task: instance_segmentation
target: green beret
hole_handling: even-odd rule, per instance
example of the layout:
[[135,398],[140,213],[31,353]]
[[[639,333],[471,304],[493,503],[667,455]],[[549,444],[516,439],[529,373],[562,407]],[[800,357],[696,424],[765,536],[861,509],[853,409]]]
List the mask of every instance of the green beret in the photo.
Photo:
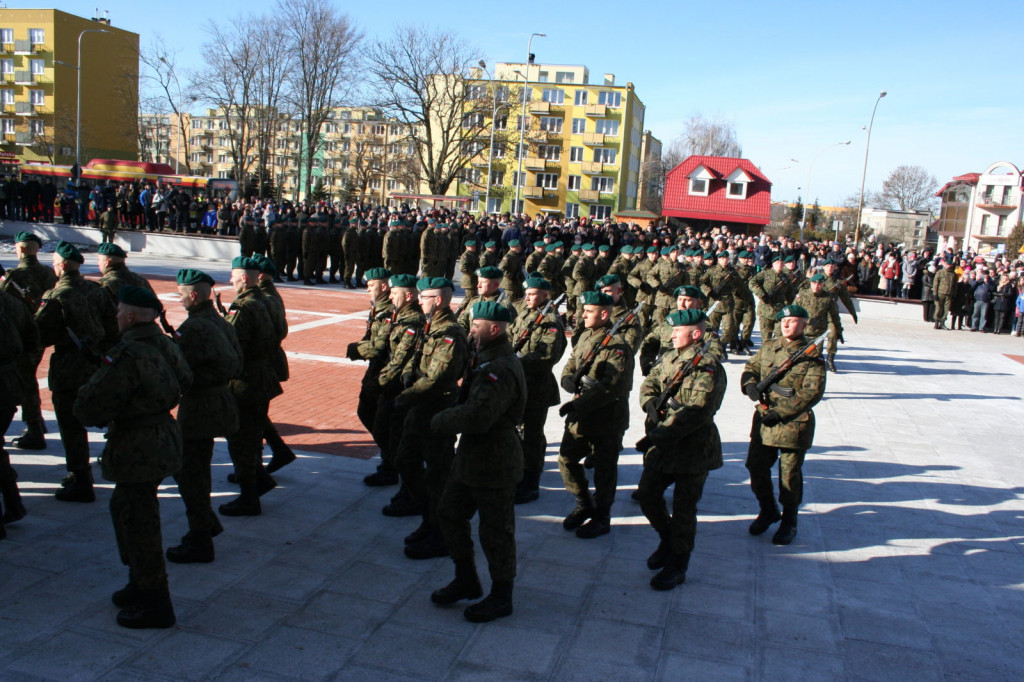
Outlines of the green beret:
[[744,250],[745,251],[741,251],[738,255],[738,258],[749,259],[754,257],[752,253],[750,251]]
[[793,255],[788,255],[783,257],[783,262],[785,263],[796,262],[796,257]]
[[702,300],[706,300],[706,296],[700,288],[692,285],[682,285],[684,286],[677,287],[674,292],[674,296],[678,297],[681,296],[685,296]]
[[561,241],[555,241],[554,244],[556,248],[564,248],[564,243]]
[[435,289],[450,288],[454,291],[454,285],[449,279],[442,277],[424,277],[419,280],[416,285],[417,289],[420,291]]
[[542,277],[538,276],[531,276],[524,281],[523,285],[524,289],[535,289],[552,290],[552,284]]
[[692,326],[706,320],[707,316],[703,310],[695,309],[679,310],[673,312],[666,316],[666,322],[673,327],[678,326]]
[[497,279],[499,280],[503,278],[503,273],[497,266],[487,266],[480,268],[476,271],[476,275],[481,278],[488,279]]
[[161,303],[154,293],[147,289],[130,285],[123,285],[118,291],[118,298],[121,303],[132,306],[153,309],[157,311],[162,311],[163,307]]
[[783,258],[782,254],[778,253],[776,253],[771,256],[770,261],[771,262],[773,263],[777,261],[782,262]]
[[464,244],[466,247],[475,246],[477,245],[477,241],[472,239],[468,239]]
[[508,308],[494,301],[483,301],[474,304],[472,308],[472,318],[478,319],[502,322],[512,322],[512,313]]
[[538,240],[533,243],[534,248],[541,248],[545,247],[545,243],[541,240]]
[[97,249],[98,255],[111,256],[126,258],[127,256],[126,252],[119,246],[111,242],[104,242]]
[[578,244],[575,244],[570,247],[570,252],[578,252],[582,250],[582,245]]
[[598,251],[601,252],[606,252],[610,251],[610,247],[607,245],[602,245],[598,247]]
[[258,254],[253,256],[253,259],[256,260],[260,267],[260,272],[271,276],[276,277],[278,273],[277,267],[270,258]]
[[820,273],[816,273],[807,279],[811,282],[823,282],[826,278],[824,274]]
[[662,247],[660,251],[660,255],[667,255],[671,253],[671,248],[667,246],[663,247]]
[[712,251],[705,251],[702,255],[702,259],[705,260],[712,260],[716,258],[716,254]]
[[515,239],[508,241],[508,245],[510,248],[520,246],[520,240]]
[[485,248],[490,248],[495,247],[497,246],[497,242],[492,240],[493,241],[489,241],[484,244]]
[[557,248],[557,244],[555,243],[550,243],[552,244],[548,244],[545,248],[545,252],[549,253],[554,252]]
[[608,274],[599,278],[594,285],[594,290],[597,291],[605,287],[621,283],[621,278],[615,274]]
[[389,280],[392,275],[391,271],[383,267],[375,267],[366,271],[364,275],[367,282],[374,280]]
[[61,240],[56,247],[55,251],[62,259],[67,260],[75,261],[81,264],[84,263],[84,258],[81,253],[73,244]]
[[586,291],[579,297],[582,305],[602,306],[609,307],[614,305],[614,302],[611,296],[598,291]]
[[259,263],[254,259],[250,257],[244,257],[240,256],[232,259],[231,265],[231,269],[253,270],[258,272],[261,268]]
[[33,241],[40,245],[42,244],[41,239],[33,233],[26,231],[21,231],[16,234],[14,239],[15,243],[25,243]]
[[626,255],[633,253],[632,247],[628,245],[627,245],[620,247],[619,253],[622,254],[628,254]]
[[646,248],[646,253],[650,254],[651,253],[657,253],[658,249],[654,246],[650,246]]
[[215,281],[211,276],[200,270],[196,269],[180,269],[177,274],[176,280],[178,285],[194,285],[204,283],[214,285]]
[[391,276],[390,281],[390,287],[416,288],[417,284],[417,278],[415,275],[407,274],[396,274]]
[[587,242],[589,243],[586,243],[582,244],[582,250],[586,251],[595,250],[595,245],[592,243]]
[[808,312],[801,306],[794,304],[783,307],[777,314],[775,319],[779,321],[786,317],[796,317],[805,319],[809,318]]
[[723,251],[719,253],[715,256],[719,259],[724,258],[729,259],[730,255],[727,251]]
[[401,225],[401,222],[397,220],[393,220],[389,222],[389,227],[397,227]]

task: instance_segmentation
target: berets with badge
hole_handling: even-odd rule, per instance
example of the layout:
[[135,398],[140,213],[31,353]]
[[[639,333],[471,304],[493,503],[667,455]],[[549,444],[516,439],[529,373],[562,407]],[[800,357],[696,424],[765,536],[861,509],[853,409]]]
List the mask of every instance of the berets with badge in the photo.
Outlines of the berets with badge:
[[621,278],[615,274],[607,274],[597,279],[594,285],[594,290],[598,291],[603,288],[616,284],[621,284]]
[[600,306],[607,307],[613,306],[614,304],[612,297],[607,294],[597,291],[586,291],[580,297],[580,301],[582,305]]
[[508,242],[508,247],[512,248],[513,247],[517,247],[521,245],[521,241],[517,239],[513,239]]
[[783,307],[777,314],[775,319],[779,321],[786,317],[796,317],[806,319],[810,318],[806,309],[801,306],[794,304]]
[[239,256],[232,259],[231,266],[231,270],[240,269],[245,270],[260,271],[260,266],[258,262],[251,257],[245,257]]
[[673,327],[680,326],[692,326],[707,320],[707,315],[703,310],[695,309],[681,310],[674,311],[665,317],[666,322]]
[[153,292],[144,288],[131,285],[123,285],[118,291],[118,300],[126,305],[143,308],[149,308],[159,312],[163,310],[162,304]]
[[472,308],[472,318],[500,322],[512,322],[512,312],[506,307],[494,301],[483,301],[474,304]]
[[392,277],[392,272],[386,268],[382,267],[375,267],[368,270],[363,274],[367,282],[375,280],[388,280]]
[[551,290],[552,286],[551,283],[541,276],[534,273],[524,281],[523,286],[525,290],[534,289]]
[[673,295],[677,297],[684,296],[704,301],[706,297],[702,290],[698,287],[691,285],[684,285],[676,288]]
[[200,284],[205,284],[214,285],[215,281],[209,274],[197,269],[180,269],[177,274],[176,279],[178,285],[189,286]]
[[393,288],[397,287],[402,288],[416,288],[418,279],[415,275],[409,274],[396,274],[391,276],[390,281],[390,286]]
[[16,234],[14,239],[15,243],[21,243],[34,242],[42,246],[42,240],[32,232],[22,231]]
[[600,252],[609,252],[611,248],[607,245],[600,245],[597,250]]
[[423,277],[417,282],[416,286],[419,291],[423,291],[436,289],[449,288],[454,291],[454,285],[449,279],[442,277]]
[[811,282],[823,282],[826,278],[824,274],[820,273],[816,273],[807,279]]
[[78,248],[66,241],[60,241],[55,250],[58,256],[65,260],[69,260],[77,262],[81,264],[84,263],[84,258]]
[[498,280],[502,279],[504,275],[502,271],[497,266],[487,266],[479,268],[476,272],[476,275],[481,278],[487,279]]
[[120,257],[121,258],[126,258],[127,254],[123,248],[111,242],[104,242],[97,249],[97,255]]

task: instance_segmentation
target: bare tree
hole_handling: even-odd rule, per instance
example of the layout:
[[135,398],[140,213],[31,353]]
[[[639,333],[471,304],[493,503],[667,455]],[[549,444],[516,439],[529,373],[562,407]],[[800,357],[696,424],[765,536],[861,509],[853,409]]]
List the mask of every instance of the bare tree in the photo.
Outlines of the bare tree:
[[314,162],[322,144],[321,129],[331,115],[333,109],[346,99],[351,90],[350,78],[355,66],[356,50],[362,36],[348,16],[338,12],[329,0],[278,0],[276,26],[285,43],[273,45],[276,49],[290,51],[295,65],[288,87],[287,96],[301,123],[300,165],[305,171],[303,179],[304,193],[310,195]]
[[170,110],[176,117],[182,146],[179,153],[183,158],[187,174],[192,174],[190,154],[190,144],[186,128],[185,107],[185,96],[182,91],[177,67],[176,53],[170,50],[158,34],[148,48],[140,50],[140,80],[158,92],[161,103],[165,102]]
[[663,156],[676,162],[667,167],[670,169],[689,156],[694,155],[728,157],[741,157],[742,148],[738,141],[737,134],[733,123],[719,118],[714,120],[706,119],[702,114],[695,114],[689,118],[685,124],[683,133],[668,145]]
[[882,191],[879,197],[885,207],[905,211],[934,210],[937,199],[935,193],[939,185],[937,180],[923,166],[900,165],[889,173],[882,186]]
[[291,52],[280,48],[277,44],[279,29],[276,21],[265,15],[251,20],[253,37],[259,51],[258,67],[255,77],[254,97],[256,104],[253,122],[256,152],[256,173],[259,183],[258,194],[266,197],[269,181],[273,178],[272,163],[272,149],[278,128],[285,117],[280,110],[283,100],[284,85],[291,79],[294,63]]
[[474,157],[487,148],[487,122],[492,110],[492,96],[466,87],[472,68],[480,59],[479,52],[451,31],[408,25],[396,27],[390,38],[376,40],[365,50],[364,59],[370,78],[371,100],[389,116],[400,122],[413,143],[431,193],[443,195]]

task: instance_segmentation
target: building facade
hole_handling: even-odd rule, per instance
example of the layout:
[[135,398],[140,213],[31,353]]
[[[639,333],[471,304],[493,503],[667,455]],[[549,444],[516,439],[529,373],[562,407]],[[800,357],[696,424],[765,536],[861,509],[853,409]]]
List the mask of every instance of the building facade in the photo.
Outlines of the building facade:
[[1002,161],[991,164],[983,173],[970,173],[955,177],[944,185],[935,195],[942,198],[937,228],[938,236],[957,250],[969,248],[983,254],[1004,252],[1006,240],[1012,230],[1024,217],[1021,207],[1024,190],[1024,178],[1020,169],[1010,162]]
[[[82,165],[94,158],[135,160],[138,153],[137,123],[139,35],[110,25],[109,19],[87,19],[52,9],[0,9],[0,132],[0,151],[22,162],[74,163],[76,159],[76,136],[79,141]],[[76,121],[79,76],[81,81],[80,127]]]
[[750,160],[740,158],[693,155],[687,158],[666,174],[662,214],[667,217],[677,219],[698,229],[726,226],[734,233],[758,234],[770,221],[772,184]]
[[875,236],[875,241],[894,242],[904,244],[907,249],[919,250],[930,243],[934,246],[935,236],[929,229],[933,217],[931,211],[906,211],[870,208],[863,208],[861,223],[869,228]]

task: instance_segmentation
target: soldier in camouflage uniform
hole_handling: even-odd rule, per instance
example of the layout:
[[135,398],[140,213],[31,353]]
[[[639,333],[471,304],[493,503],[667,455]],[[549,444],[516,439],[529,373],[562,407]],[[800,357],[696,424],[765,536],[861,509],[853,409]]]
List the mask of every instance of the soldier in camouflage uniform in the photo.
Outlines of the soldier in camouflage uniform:
[[270,223],[269,242],[269,255],[274,264],[278,274],[276,281],[280,282],[283,281],[282,275],[288,273],[287,261],[288,251],[287,241],[288,237],[286,223],[280,218],[276,218]]
[[772,260],[770,268],[763,270],[752,277],[749,284],[750,290],[758,298],[757,311],[762,344],[775,336],[776,321],[775,317],[780,310],[792,301],[795,294],[795,288],[793,284],[793,277],[783,271],[783,256],[775,255]]
[[[655,305],[655,290],[647,280],[648,275],[657,262],[659,257],[657,247],[651,246],[646,249],[644,255],[638,258],[627,274],[626,280],[628,284],[635,292],[635,302],[644,302],[649,313],[646,317],[645,324],[645,333],[649,333],[653,324]],[[638,245],[637,249],[642,249],[636,253],[643,253],[643,248]]]
[[188,390],[194,376],[177,345],[162,333],[155,320],[162,307],[154,293],[128,284],[120,289],[117,319],[122,340],[105,355],[102,366],[81,388],[73,407],[75,416],[84,424],[107,427],[107,441],[101,456],[103,477],[115,483],[110,507],[120,558],[129,568],[129,585],[113,594],[113,602],[122,609],[116,618],[119,625],[130,628],[168,628],[176,622],[169,593],[162,544],[158,488],[163,478],[180,470],[182,457],[182,434],[171,412],[178,403],[182,390]]
[[[103,322],[108,316],[106,311],[112,304],[108,296],[99,284],[84,279],[79,271],[84,259],[79,250],[67,242],[59,242],[53,257],[53,268],[59,279],[55,287],[44,294],[42,303],[35,316],[43,346],[54,345],[54,351],[50,359],[48,379],[69,475],[56,495],[60,501],[93,502],[95,498],[89,455],[88,435],[85,428],[75,415],[73,410],[77,392],[99,366],[99,354],[109,333]],[[72,333],[78,337],[81,348],[73,341]]]
[[254,259],[237,257],[232,261],[231,280],[236,296],[228,310],[226,319],[234,327],[243,355],[243,366],[240,376],[229,383],[238,405],[239,429],[227,437],[229,453],[235,468],[236,479],[242,491],[239,497],[219,507],[220,513],[227,516],[251,516],[261,514],[260,496],[277,485],[262,464],[262,443],[264,428],[268,419],[269,401],[282,393],[278,379],[272,365],[272,357],[278,344],[277,333],[258,285],[259,265]]
[[498,267],[500,262],[500,255],[498,251],[498,242],[494,241],[489,241],[484,244],[484,251],[480,257],[480,263],[481,267]]
[[[661,571],[653,577],[650,584],[655,590],[668,590],[684,582],[689,560],[693,550],[697,523],[697,507],[709,471],[723,467],[721,439],[714,418],[722,403],[727,383],[724,369],[710,353],[698,356],[705,348],[706,315],[700,310],[673,311],[665,320],[672,329],[672,349],[665,354],[640,386],[640,403],[646,414],[646,436],[636,446],[644,455],[644,463],[637,494],[643,513],[660,537],[659,547],[647,560],[648,569]],[[672,513],[668,512],[663,494],[670,485],[674,485]]]
[[[576,506],[563,521],[563,527],[582,538],[593,538],[610,532],[610,515],[615,496],[618,458],[622,447],[622,436],[629,422],[628,395],[632,387],[633,352],[625,337],[619,334],[609,338],[613,300],[606,294],[590,291],[581,296],[585,329],[562,372],[561,387],[574,397],[559,408],[559,415],[567,418],[558,461],[565,488],[576,497]],[[594,467],[595,495],[591,497],[583,463],[585,458]]]
[[[935,302],[934,329],[946,329],[945,320],[952,311],[953,302],[957,284],[957,280],[954,261],[944,258],[942,262],[942,269],[936,273],[933,282],[933,293]],[[953,329],[952,321],[949,329]]]
[[[35,234],[23,231],[15,235],[15,251],[20,263],[0,278],[0,289],[20,300],[30,315],[34,316],[39,309],[43,294],[53,288],[58,282],[54,270],[39,263],[37,255],[42,242]],[[26,347],[16,360],[15,367],[21,388],[22,420],[26,427],[21,436],[13,440],[14,446],[20,449],[42,450],[46,447],[44,435],[46,431],[42,415],[38,384],[36,374],[45,348],[38,342],[32,347]]]
[[[341,240],[344,262],[344,269],[342,273],[342,281],[348,289],[354,289],[361,285],[359,283],[363,273],[363,268],[359,268],[357,273],[356,268],[358,257],[359,238],[356,228],[350,222],[343,222],[343,229]],[[355,275],[355,283],[352,281]]]
[[442,251],[443,244],[440,235],[436,219],[432,217],[427,219],[427,225],[420,236],[420,246],[421,264],[419,270],[422,277],[443,277],[445,262],[445,255]]
[[12,295],[0,290],[0,491],[3,501],[0,511],[0,539],[6,536],[4,524],[14,523],[24,517],[26,513],[16,482],[18,477],[11,464],[9,455],[4,448],[3,436],[11,424],[23,392],[21,380],[16,368],[19,359],[26,351],[34,353],[39,346],[39,332],[32,315],[24,304]]
[[833,329],[832,337],[837,324],[839,333],[843,332],[835,302],[829,294],[824,291],[825,276],[819,273],[807,278],[808,287],[800,290],[795,299],[795,304],[802,307],[808,314],[805,333],[813,338],[821,334],[827,329]]
[[440,251],[443,255],[443,261],[444,265],[443,276],[451,281],[454,276],[456,263],[459,256],[459,236],[453,232],[452,227],[455,226],[447,223],[441,223],[439,227],[440,231],[441,246]]
[[254,253],[255,245],[255,228],[254,223],[251,217],[246,217],[241,222],[238,234],[239,249],[241,257],[249,257]]
[[723,250],[717,256],[717,264],[707,269],[700,278],[699,285],[707,296],[710,304],[719,302],[718,306],[709,317],[708,325],[711,330],[720,333],[721,337],[727,341],[731,339],[734,332],[735,325],[733,317],[733,302],[738,280],[736,272],[729,264],[729,253]]
[[119,246],[109,242],[100,245],[97,250],[98,257],[97,261],[102,276],[99,283],[110,295],[115,306],[118,299],[118,292],[122,285],[131,285],[152,291],[152,287],[145,278],[129,270],[125,264],[127,253]]
[[325,251],[325,257],[329,259],[329,265],[327,269],[329,274],[328,282],[332,284],[342,282],[339,278],[343,277],[344,265],[344,257],[342,245],[342,236],[343,228],[336,215],[330,218],[332,218],[324,231],[324,238],[327,243]]
[[738,254],[737,283],[734,293],[734,315],[735,327],[731,341],[736,353],[744,352],[749,355],[753,354],[752,334],[754,321],[755,302],[749,284],[756,271],[753,265],[753,254],[748,251],[743,251]]
[[[804,334],[809,313],[798,304],[783,307],[777,316],[782,336],[766,341],[747,363],[741,376],[741,389],[751,400],[758,403],[753,419],[746,466],[750,473],[752,491],[760,504],[760,512],[748,529],[752,535],[759,535],[781,518],[782,522],[772,539],[773,544],[786,545],[791,543],[797,532],[797,512],[803,496],[802,467],[806,453],[813,441],[815,421],[812,409],[823,397],[826,384],[825,365],[816,346],[808,353],[802,355],[783,376],[779,377],[770,391],[763,395],[758,392],[756,385],[794,354],[805,348],[809,341]],[[774,498],[772,471],[775,461],[779,461],[779,500],[784,508],[781,517]]]
[[477,241],[470,239],[465,242],[465,250],[462,255],[460,260],[461,286],[464,291],[464,301],[463,305],[467,305],[467,301],[471,302],[476,297],[477,279],[476,273],[479,268],[479,259],[476,251]]
[[510,240],[508,244],[509,250],[501,260],[499,267],[503,274],[501,282],[501,287],[507,294],[510,301],[515,302],[521,300],[524,294],[523,285],[525,278],[522,266],[521,244],[519,240]]
[[298,277],[296,277],[296,270],[301,252],[301,237],[295,215],[290,215],[284,220],[285,246],[285,260],[283,270],[286,280],[290,282],[295,281],[303,275],[301,268],[298,269]]
[[610,248],[607,244],[597,247],[597,252],[593,262],[594,264],[594,270],[593,277],[595,281],[607,274],[611,266],[612,262],[610,259]]
[[305,228],[302,232],[302,267],[303,285],[312,286],[323,281],[320,263],[324,256],[321,250],[322,243],[321,234],[324,229],[317,214],[309,217],[306,221]]
[[543,240],[538,240],[533,243],[534,250],[526,256],[525,263],[525,270],[528,275],[538,271],[541,262],[545,255],[545,244]]
[[447,278],[421,278],[417,284],[420,306],[426,318],[426,322],[415,343],[412,354],[400,378],[402,389],[394,401],[395,413],[404,415],[396,459],[396,465],[403,481],[414,502],[424,507],[422,524],[406,538],[405,555],[412,559],[424,559],[448,555],[448,549],[437,524],[437,505],[444,488],[455,450],[455,438],[448,434],[436,434],[429,429],[431,417],[455,404],[458,384],[469,358],[468,340],[465,332],[457,322],[450,306],[455,287]]
[[562,274],[562,270],[564,262],[560,253],[561,242],[553,242],[545,247],[545,257],[541,262],[538,271],[544,278],[552,284],[552,296],[558,298],[562,293],[566,293],[566,300],[567,312],[569,312],[569,302],[572,297],[570,293],[565,287],[565,280]]
[[480,267],[476,272],[477,282],[476,297],[470,300],[464,300],[455,313],[458,322],[468,334],[471,327],[471,320],[472,304],[483,301],[493,301],[508,308],[515,315],[514,309],[505,292],[501,290],[500,285],[503,275],[502,271],[498,268],[493,266]]
[[514,498],[516,487],[523,475],[523,451],[516,427],[522,422],[527,390],[524,372],[506,332],[512,319],[510,310],[491,301],[474,304],[472,330],[477,349],[457,405],[434,416],[430,423],[433,431],[445,434],[462,433],[448,480],[438,506],[440,526],[455,564],[455,580],[431,594],[431,600],[438,605],[452,604],[462,599],[478,599],[483,593],[476,570],[470,520],[478,512],[480,542],[487,560],[492,583],[491,592],[485,599],[466,608],[463,615],[471,622],[486,622],[512,614],[513,608],[512,596],[516,567]]
[[194,375],[191,387],[183,391],[177,417],[183,439],[182,468],[174,477],[185,506],[189,528],[180,545],[167,548],[166,559],[176,563],[207,563],[214,560],[213,538],[221,533],[223,528],[211,505],[211,465],[215,438],[228,436],[238,430],[238,406],[228,383],[240,374],[243,362],[242,351],[234,328],[215,310],[212,298],[213,278],[199,270],[181,269],[176,278],[182,305],[189,316],[172,335]]
[[552,285],[541,277],[530,277],[525,282],[525,297],[514,322],[509,329],[509,335],[522,365],[527,387],[528,397],[523,417],[524,475],[516,491],[515,504],[524,504],[539,498],[539,481],[543,471],[547,442],[544,428],[549,408],[559,402],[558,383],[554,377],[553,368],[561,358],[567,346],[563,324],[555,306],[544,312],[551,298]]
[[[553,295],[562,288],[566,294],[566,316],[571,326],[577,323],[576,317],[578,310],[578,296],[584,292],[578,290],[573,276],[575,268],[581,257],[582,249],[582,244],[575,244],[570,247],[568,257],[561,263],[556,279],[552,279],[553,289]],[[545,270],[545,261],[541,261],[541,273],[547,278],[547,274]],[[553,245],[549,245],[552,251],[554,251]],[[560,282],[563,287],[557,287]]]
[[856,309],[845,282],[838,278],[839,269],[842,265],[841,261],[829,260],[824,263],[822,290],[831,297],[835,305],[835,313],[831,321],[830,327],[832,332],[828,338],[826,349],[826,359],[831,373],[837,373],[835,359],[837,351],[837,342],[843,340],[842,326],[839,322],[838,302],[841,301],[856,325],[858,321]]
[[628,278],[634,264],[633,259],[633,250],[631,246],[627,245],[622,247],[618,255],[612,263],[606,274],[617,276],[622,283],[623,289],[622,295],[626,306],[632,308],[636,303],[637,290],[629,283]]
[[410,256],[412,234],[401,221],[396,219],[390,221],[388,230],[383,237],[382,249],[385,268],[397,274],[406,274],[415,275],[415,272],[409,272],[407,266]]
[[581,253],[572,270],[573,292],[576,296],[580,296],[585,292],[594,290],[594,283],[597,278],[595,274],[595,259],[597,252],[596,248],[592,243],[582,244]]
[[[255,256],[255,259],[260,268],[258,287],[264,295],[262,299],[270,316],[277,338],[277,344],[271,356],[271,365],[280,384],[286,382],[290,376],[287,357],[282,344],[288,333],[288,324],[283,300],[274,283],[277,272],[273,262],[264,257]],[[264,432],[264,439],[271,448],[272,458],[265,468],[271,474],[294,461],[297,456],[283,440],[274,424],[268,417]]]
[[674,292],[678,287],[687,283],[687,274],[682,271],[677,262],[678,247],[671,245],[662,248],[660,252],[661,257],[648,271],[645,282],[654,296],[654,309],[651,322],[651,327],[658,327],[664,320],[667,315],[675,309],[675,299]]
[[352,361],[368,360],[369,364],[362,379],[357,408],[357,415],[365,429],[374,437],[380,451],[381,461],[375,472],[364,477],[363,482],[369,486],[387,486],[397,484],[399,479],[393,460],[384,453],[388,452],[388,439],[376,440],[380,434],[375,433],[374,426],[381,395],[381,388],[377,379],[388,359],[389,334],[394,307],[389,298],[390,290],[389,280],[393,273],[383,268],[372,268],[366,271],[367,288],[371,301],[366,328],[362,340],[348,344],[346,355]]

